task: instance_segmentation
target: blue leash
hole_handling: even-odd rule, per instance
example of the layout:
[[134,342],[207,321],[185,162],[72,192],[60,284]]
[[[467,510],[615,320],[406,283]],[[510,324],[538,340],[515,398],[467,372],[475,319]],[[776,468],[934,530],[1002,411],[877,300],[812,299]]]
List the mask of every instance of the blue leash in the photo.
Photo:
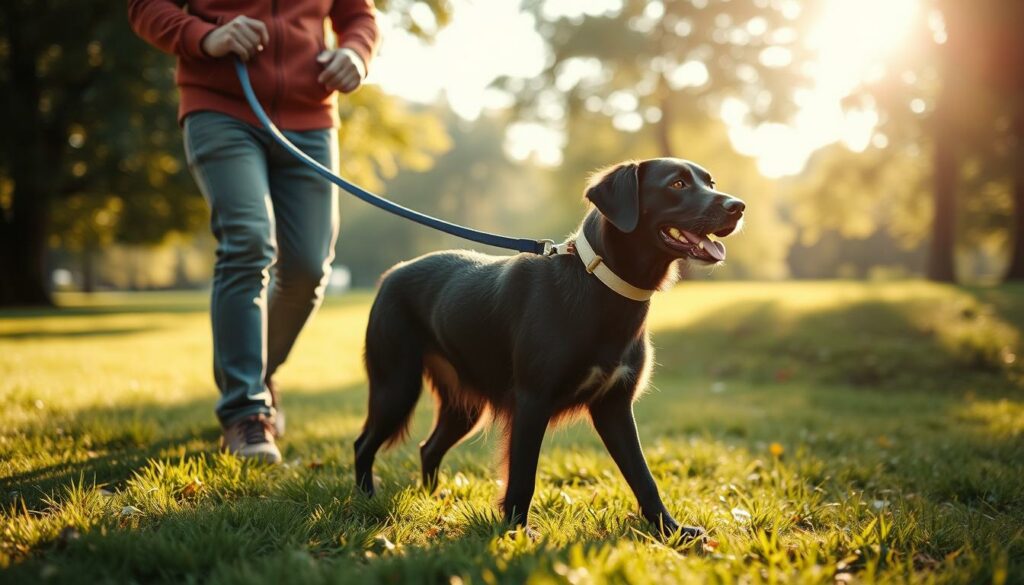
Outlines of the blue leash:
[[303,163],[331,182],[363,201],[391,213],[415,222],[464,239],[496,247],[534,254],[546,254],[552,249],[553,243],[549,239],[540,241],[522,238],[516,238],[489,233],[444,221],[402,206],[370,192],[340,177],[296,147],[276,126],[267,115],[256,97],[245,64],[236,57],[235,62],[236,72],[249,105],[261,123],[279,145]]

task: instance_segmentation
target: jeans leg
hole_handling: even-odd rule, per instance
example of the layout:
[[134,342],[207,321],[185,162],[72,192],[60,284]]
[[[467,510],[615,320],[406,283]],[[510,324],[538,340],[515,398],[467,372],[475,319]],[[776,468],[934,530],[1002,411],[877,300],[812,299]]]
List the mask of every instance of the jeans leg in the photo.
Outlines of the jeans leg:
[[[271,197],[274,205],[279,252],[270,293],[268,324],[268,376],[272,374],[286,359],[302,328],[321,303],[329,276],[339,224],[337,188],[275,145],[271,149],[269,178]],[[286,132],[287,136],[302,150],[328,168],[337,169],[337,136],[335,130],[315,130],[302,132]]]
[[218,242],[211,303],[215,379],[221,394],[216,410],[219,420],[225,425],[247,416],[272,413],[271,400],[264,383],[267,359],[267,287],[270,269],[276,258],[274,215],[268,179],[266,148],[255,128],[226,115],[212,112],[199,112],[186,117],[184,128],[185,145],[190,169],[196,182],[210,205],[212,230]]

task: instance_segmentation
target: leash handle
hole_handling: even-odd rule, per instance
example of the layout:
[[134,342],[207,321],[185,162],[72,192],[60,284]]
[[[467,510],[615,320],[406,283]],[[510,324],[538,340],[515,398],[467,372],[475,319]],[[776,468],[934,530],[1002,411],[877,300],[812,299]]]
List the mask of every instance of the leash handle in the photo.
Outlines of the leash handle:
[[273,123],[262,107],[253,90],[245,64],[236,57],[234,61],[235,69],[247,102],[259,121],[278,144],[296,158],[329,181],[356,197],[367,203],[391,213],[420,224],[470,241],[520,252],[539,254],[547,253],[551,245],[549,240],[538,241],[524,238],[515,238],[477,230],[442,220],[405,207],[366,190],[342,178],[295,146]]

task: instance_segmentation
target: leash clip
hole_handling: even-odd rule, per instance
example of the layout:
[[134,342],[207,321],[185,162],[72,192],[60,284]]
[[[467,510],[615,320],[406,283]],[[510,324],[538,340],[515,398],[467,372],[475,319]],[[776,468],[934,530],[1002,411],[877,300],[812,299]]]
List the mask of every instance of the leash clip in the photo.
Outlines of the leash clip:
[[550,256],[554,255],[557,251],[556,246],[554,241],[550,239],[542,239],[537,242],[543,245],[541,256]]

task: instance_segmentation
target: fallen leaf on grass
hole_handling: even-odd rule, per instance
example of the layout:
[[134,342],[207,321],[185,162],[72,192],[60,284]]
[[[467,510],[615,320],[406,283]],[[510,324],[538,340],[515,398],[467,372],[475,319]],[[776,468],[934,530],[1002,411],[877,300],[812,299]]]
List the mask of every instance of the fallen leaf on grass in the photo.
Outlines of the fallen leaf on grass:
[[180,495],[185,498],[191,498],[197,496],[204,484],[198,478],[194,478],[192,481],[181,489]]

